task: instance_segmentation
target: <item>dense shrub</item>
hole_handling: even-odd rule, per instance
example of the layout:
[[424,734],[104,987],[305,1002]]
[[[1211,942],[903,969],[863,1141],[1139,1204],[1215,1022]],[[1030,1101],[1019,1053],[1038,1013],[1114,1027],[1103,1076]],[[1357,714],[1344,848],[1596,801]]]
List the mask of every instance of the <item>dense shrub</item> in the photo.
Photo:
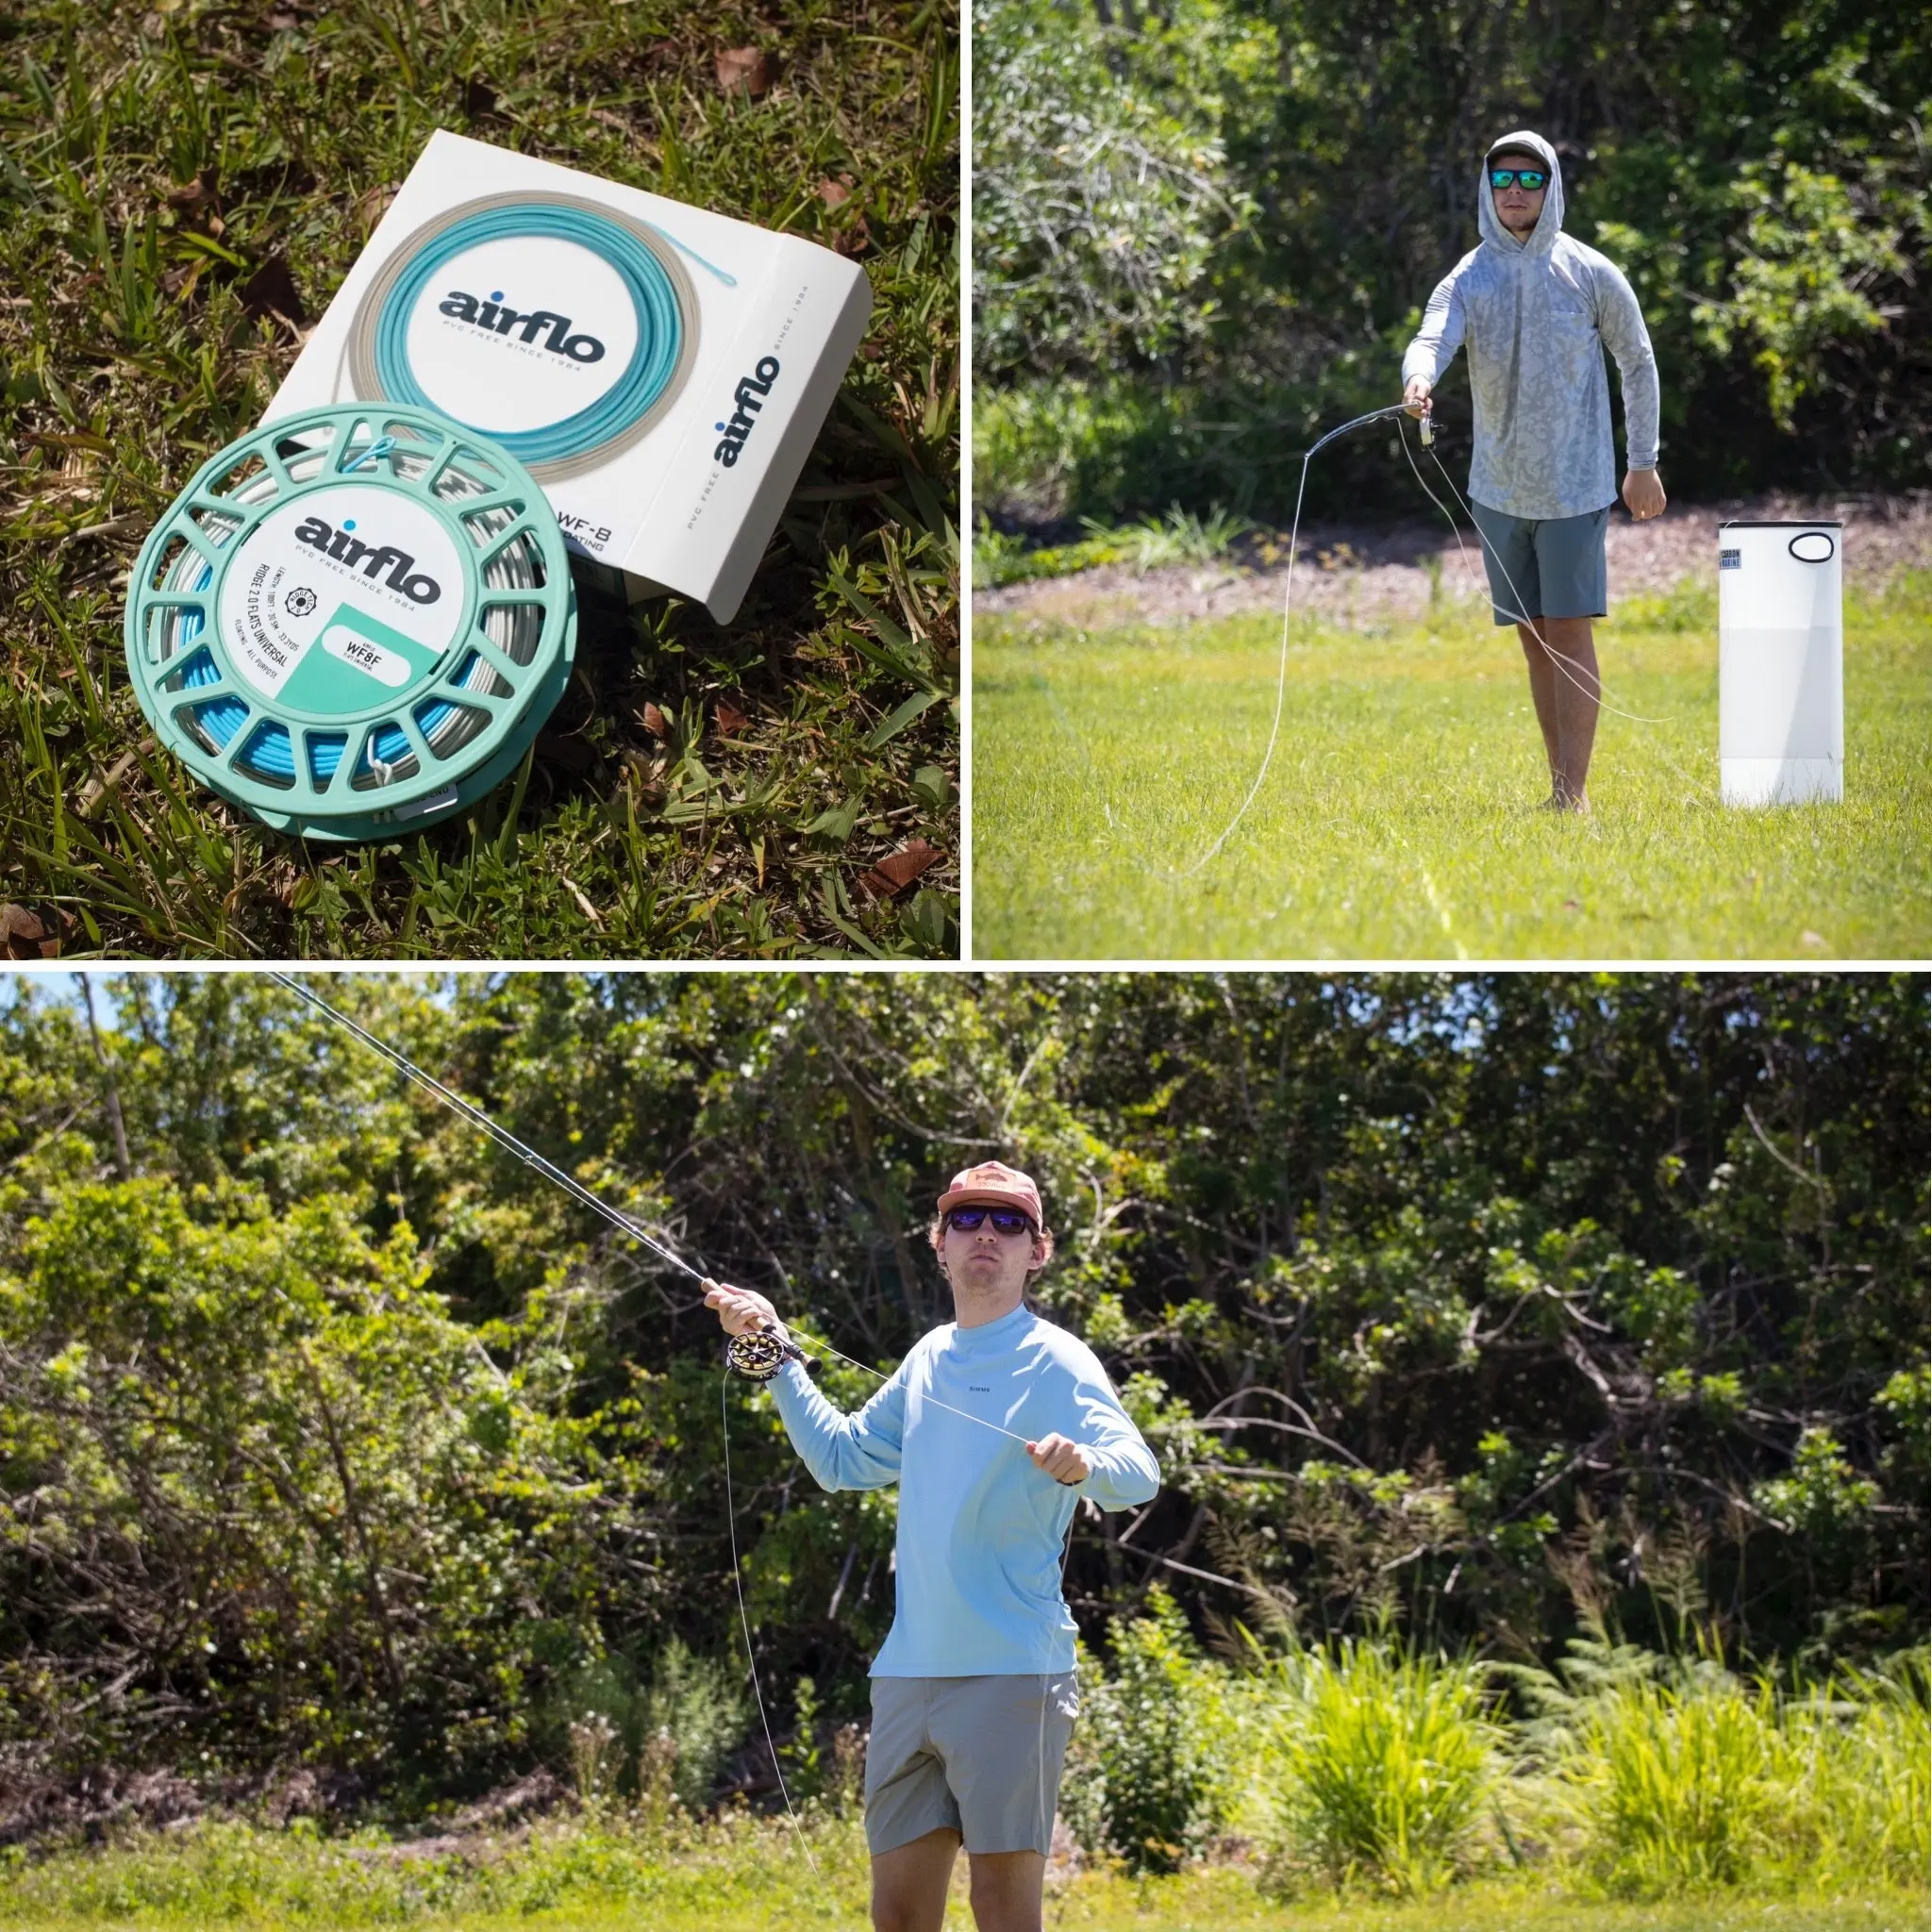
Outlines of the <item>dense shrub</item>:
[[1923,1657],[1907,1655],[1880,1673],[1845,1673],[1782,1690],[1768,1678],[1750,1683],[1708,1663],[1669,1665],[1607,1686],[1584,1703],[1582,1721],[1557,1763],[1584,1832],[1583,1868],[1597,1883],[1619,1894],[1650,1897],[1752,1883],[1853,1886],[1874,1879],[1902,1885],[1924,1884],[1928,1876],[1928,1817],[1932,1817],[1932,1763]]
[[[997,1148],[1041,1176],[1062,1239],[1041,1302],[1098,1350],[1163,1461],[1164,1488],[1125,1547],[1083,1515],[1067,1557],[1069,1597],[1096,1649],[1159,1553],[1239,1585],[1166,1572],[1191,1627],[1262,1599],[1291,1602],[1311,1645],[1391,1625],[1430,1647],[1549,1655],[1595,1609],[1650,1650],[1679,1648],[1689,1604],[1739,1659],[1869,1663],[1923,1639],[1926,1611],[1926,983],[1923,975],[1757,974],[521,975],[441,982],[359,974],[333,997],[718,1274],[770,1288],[839,1346],[885,1367],[949,1311],[919,1234],[962,1144]],[[79,1782],[101,1765],[260,1785],[296,1765],[402,1807],[459,1799],[539,1765],[577,1775],[571,1726],[599,1718],[614,1738],[580,1781],[627,1795],[658,1732],[674,1730],[687,1801],[763,1773],[734,1757],[733,1521],[755,1648],[782,1750],[814,1686],[808,1754],[864,1715],[864,1673],[892,1616],[893,1493],[819,1493],[762,1394],[721,1376],[716,1323],[677,1275],[257,974],[114,981],[96,1053],[82,1013],[48,981],[0,992],[0,1778]],[[1201,1843],[1224,1804],[1175,1687],[1216,1684],[1169,1615],[1108,1667],[1149,1707],[1145,1728],[1096,1710],[1115,1806],[1091,1840],[1126,1849]],[[850,1407],[875,1384],[842,1366],[822,1379]],[[735,1519],[726,1516],[721,1431],[728,1415]]]
[[1089,1664],[1084,1675],[1084,1715],[1075,1732],[1063,1806],[1078,1838],[1091,1850],[1112,1854],[1136,1872],[1172,1872],[1207,1843],[1223,1821],[1229,1802],[1232,1732],[1224,1704],[1225,1672],[1201,1656],[1173,1598],[1158,1588],[1150,1593],[1145,1615],[1112,1625],[1112,1664],[1104,1674]]

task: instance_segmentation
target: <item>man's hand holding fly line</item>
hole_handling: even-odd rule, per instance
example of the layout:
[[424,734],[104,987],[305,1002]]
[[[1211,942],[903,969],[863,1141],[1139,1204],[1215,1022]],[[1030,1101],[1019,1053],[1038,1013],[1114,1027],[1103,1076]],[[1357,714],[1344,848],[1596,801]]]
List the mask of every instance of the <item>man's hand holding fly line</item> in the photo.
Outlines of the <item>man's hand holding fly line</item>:
[[[788,1359],[768,1385],[793,1447],[824,1490],[898,1488],[892,1628],[873,1665],[873,1726],[866,1762],[866,1828],[872,1856],[874,1924],[883,1932],[940,1926],[954,1860],[962,1843],[971,1859],[972,1905],[980,1932],[1038,1932],[1061,1764],[1078,1706],[1074,1622],[1063,1598],[1062,1553],[1081,1496],[1106,1511],[1141,1507],[1158,1494],[1159,1468],[1090,1349],[1025,1306],[1028,1284],[1054,1254],[1038,1189],[1028,1175],[991,1160],[955,1176],[927,1232],[951,1292],[957,1320],[927,1332],[858,1413],[841,1413],[818,1391],[799,1362]],[[729,1333],[782,1325],[771,1302],[752,1291],[707,1280],[704,1296]]]
[[1061,1435],[1055,1433],[1025,1444],[1026,1453],[1037,1467],[1061,1484],[1076,1487],[1090,1474],[1092,1464],[1085,1450],[1077,1443]]

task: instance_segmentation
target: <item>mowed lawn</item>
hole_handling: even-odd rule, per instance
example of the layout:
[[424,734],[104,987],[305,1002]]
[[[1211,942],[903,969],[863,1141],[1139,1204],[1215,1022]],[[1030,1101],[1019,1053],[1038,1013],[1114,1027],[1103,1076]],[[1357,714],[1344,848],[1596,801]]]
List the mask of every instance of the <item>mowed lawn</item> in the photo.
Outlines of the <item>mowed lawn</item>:
[[1603,715],[1586,819],[1540,811],[1548,775],[1516,637],[1453,608],[1436,624],[1353,631],[1294,619],[1281,733],[1266,780],[1239,827],[1213,860],[1184,877],[1232,818],[1259,766],[1273,711],[1281,637],[1279,615],[1089,631],[1009,617],[981,616],[974,630],[974,948],[987,958],[1896,958],[1932,954],[1932,575],[1916,572],[1870,598],[1846,594],[1846,800],[1840,805],[1740,811],[1719,803],[1716,625],[1652,629],[1696,597],[1629,607],[1597,628],[1608,702],[1657,723]]

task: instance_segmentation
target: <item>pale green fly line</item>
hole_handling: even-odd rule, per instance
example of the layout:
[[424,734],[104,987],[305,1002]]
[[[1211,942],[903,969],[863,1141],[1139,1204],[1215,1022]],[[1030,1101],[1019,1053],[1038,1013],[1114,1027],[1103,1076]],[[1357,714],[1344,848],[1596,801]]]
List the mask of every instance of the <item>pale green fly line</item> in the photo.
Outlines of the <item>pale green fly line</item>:
[[[1231,819],[1205,850],[1189,866],[1168,869],[1168,877],[1178,882],[1193,877],[1220,853],[1240,824],[1266,779],[1278,741],[1285,699],[1299,528],[1310,459],[1326,445],[1357,428],[1379,421],[1395,419],[1405,454],[1420,486],[1449,525],[1468,574],[1475,579],[1456,517],[1427,485],[1415,462],[1402,421],[1411,410],[1406,402],[1366,412],[1324,434],[1303,456],[1291,530],[1275,692],[1270,730],[1257,771]],[[1494,608],[1511,621],[1527,625],[1551,663],[1574,688],[1612,714],[1649,726],[1673,721],[1637,713],[1609,701],[1608,688],[1600,675],[1593,675],[1594,689],[1578,677],[1574,667],[1544,640],[1537,618],[1497,604]],[[1496,555],[1436,451],[1432,421],[1424,414],[1420,438],[1452,493],[1469,517],[1486,551],[1492,555],[1518,605],[1524,601],[1500,555]],[[1102,800],[1110,828],[1115,824],[1111,808]],[[1056,702],[1054,708],[1063,727],[1071,731]]]

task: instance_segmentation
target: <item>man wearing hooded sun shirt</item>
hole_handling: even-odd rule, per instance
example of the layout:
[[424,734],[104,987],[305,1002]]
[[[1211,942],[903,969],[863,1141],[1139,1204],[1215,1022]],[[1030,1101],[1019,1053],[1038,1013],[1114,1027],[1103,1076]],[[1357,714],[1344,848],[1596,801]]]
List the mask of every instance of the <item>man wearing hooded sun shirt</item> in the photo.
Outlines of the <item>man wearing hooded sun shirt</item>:
[[[1147,1504],[1158,1491],[1158,1466],[1088,1347],[1025,1307],[1025,1290],[1054,1252],[1036,1184],[1026,1174],[991,1160],[959,1174],[941,1196],[928,1237],[953,1292],[957,1320],[929,1331],[857,1414],[842,1414],[814,1388],[798,1360],[788,1360],[770,1386],[793,1448],[824,1490],[898,1488],[894,1623],[873,1666],[873,1719],[864,1790],[875,1932],[940,1932],[953,1861],[962,1843],[971,1859],[972,1905],[980,1932],[1038,1932],[1060,1768],[1077,1706],[1074,1622],[1061,1594],[1061,1551],[1079,1501],[1111,1511]],[[729,1333],[781,1326],[772,1303],[752,1291],[707,1282],[707,1300]]]
[[1496,623],[1519,628],[1551,774],[1550,808],[1584,811],[1600,691],[1591,621],[1607,611],[1606,528],[1617,492],[1604,347],[1617,359],[1624,395],[1628,465],[1621,494],[1635,518],[1660,515],[1666,501],[1657,472],[1658,382],[1649,339],[1630,283],[1607,258],[1561,232],[1564,206],[1560,163],[1541,135],[1518,130],[1494,143],[1485,160],[1476,198],[1481,242],[1439,284],[1402,364],[1411,414],[1427,413],[1434,386],[1460,345],[1468,345],[1474,429],[1469,492],[1482,540]]

